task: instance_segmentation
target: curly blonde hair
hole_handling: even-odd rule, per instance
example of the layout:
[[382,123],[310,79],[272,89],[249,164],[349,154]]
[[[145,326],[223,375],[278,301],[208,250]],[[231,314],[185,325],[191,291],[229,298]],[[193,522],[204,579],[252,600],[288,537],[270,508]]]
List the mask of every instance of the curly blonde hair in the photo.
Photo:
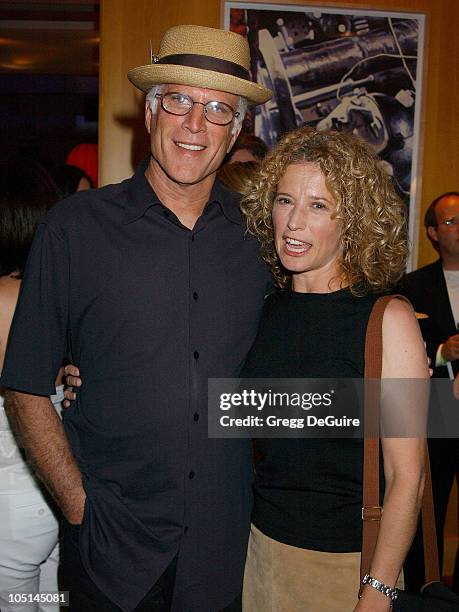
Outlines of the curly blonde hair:
[[335,199],[337,208],[336,216],[342,220],[342,252],[340,277],[350,288],[354,295],[382,292],[394,286],[401,277],[405,269],[408,252],[405,207],[395,192],[392,182],[368,144],[353,135],[334,131],[318,131],[309,127],[303,127],[286,134],[261,163],[259,173],[254,179],[251,192],[242,199],[241,208],[247,219],[248,231],[256,236],[261,244],[261,254],[271,268],[277,285],[282,288],[291,285],[291,274],[282,265],[275,249],[272,219],[272,210],[278,183],[290,164],[313,162],[320,168],[325,177],[327,187]]

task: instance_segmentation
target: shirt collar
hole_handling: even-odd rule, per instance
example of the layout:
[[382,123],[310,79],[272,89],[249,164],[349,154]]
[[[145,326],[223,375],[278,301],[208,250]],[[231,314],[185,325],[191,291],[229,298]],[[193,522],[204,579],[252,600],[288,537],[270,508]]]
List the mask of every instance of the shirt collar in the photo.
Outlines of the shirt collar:
[[240,203],[241,195],[227,187],[217,178],[213,186],[210,197],[209,202],[217,202],[226,218],[230,221],[237,224],[242,225],[243,219],[240,209]]
[[[129,180],[127,190],[127,202],[125,210],[124,223],[128,224],[142,217],[148,208],[162,204],[145,176],[145,172],[149,163],[150,157],[147,157],[140,163],[131,179]],[[208,204],[215,202],[219,205],[223,213],[228,220],[234,223],[241,225],[243,221],[239,206],[240,199],[240,195],[236,192],[230,189],[217,179],[212,188]]]
[[149,163],[150,157],[148,156],[140,163],[131,179],[129,180],[127,190],[127,201],[125,209],[124,223],[127,224],[136,220],[143,216],[147,209],[155,205],[160,205],[161,203],[158,197],[151,187],[145,175],[145,172]]

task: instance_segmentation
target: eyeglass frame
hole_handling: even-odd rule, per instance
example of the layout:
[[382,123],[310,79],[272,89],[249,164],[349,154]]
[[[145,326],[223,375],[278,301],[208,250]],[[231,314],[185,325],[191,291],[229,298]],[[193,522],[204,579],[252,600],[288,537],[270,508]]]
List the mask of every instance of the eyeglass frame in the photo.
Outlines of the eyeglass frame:
[[[195,104],[199,104],[203,106],[204,116],[207,121],[213,125],[218,125],[224,127],[228,125],[236,118],[240,117],[240,112],[235,110],[228,104],[224,102],[217,100],[210,100],[205,103],[195,101],[188,95],[178,91],[174,91],[170,92],[166,92],[165,94],[157,93],[155,94],[155,98],[161,99],[161,106],[163,110],[169,114],[176,116],[185,116],[189,114],[193,109]],[[207,116],[207,112],[206,108],[208,104],[217,102],[224,105],[234,114],[229,121],[225,123],[216,123],[210,120]],[[175,113],[169,110],[164,107],[163,98],[173,94],[178,94],[190,100],[191,105],[187,112],[183,113]]]

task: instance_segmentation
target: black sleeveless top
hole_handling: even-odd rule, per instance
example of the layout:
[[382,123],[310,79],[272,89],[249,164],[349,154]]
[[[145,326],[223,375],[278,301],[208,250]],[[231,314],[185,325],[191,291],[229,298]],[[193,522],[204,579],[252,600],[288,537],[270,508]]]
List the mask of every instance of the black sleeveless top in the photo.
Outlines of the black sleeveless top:
[[[332,552],[361,551],[361,516],[362,494],[363,444],[362,439],[259,439],[256,445],[262,456],[256,466],[254,492],[255,496],[252,520],[256,527],[273,539],[297,547]],[[272,294],[266,300],[258,335],[245,364],[242,375],[246,378],[361,378],[364,373],[364,346],[366,329],[372,306],[378,296],[354,297],[347,288],[329,294],[298,293],[288,290]]]

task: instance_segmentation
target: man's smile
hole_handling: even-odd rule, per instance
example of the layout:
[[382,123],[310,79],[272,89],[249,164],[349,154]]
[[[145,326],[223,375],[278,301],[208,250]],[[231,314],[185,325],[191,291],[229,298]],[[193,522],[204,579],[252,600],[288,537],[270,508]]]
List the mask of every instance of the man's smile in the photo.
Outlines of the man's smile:
[[186,150],[193,151],[201,151],[203,150],[207,148],[204,145],[186,143],[178,141],[175,141],[175,144],[179,147]]

